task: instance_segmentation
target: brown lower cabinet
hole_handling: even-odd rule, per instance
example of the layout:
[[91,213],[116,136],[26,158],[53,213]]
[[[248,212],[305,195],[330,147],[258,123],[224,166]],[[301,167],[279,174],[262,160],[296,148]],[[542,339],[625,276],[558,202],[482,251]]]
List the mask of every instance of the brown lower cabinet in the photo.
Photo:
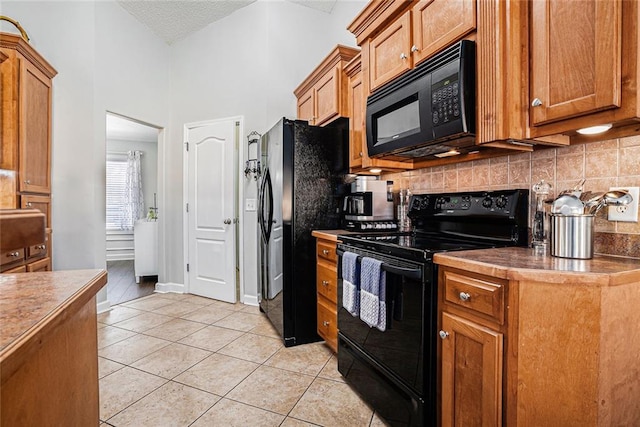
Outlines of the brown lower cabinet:
[[[640,292],[640,265],[611,259],[583,262],[584,273],[530,269],[531,263],[522,269],[485,264],[480,269],[470,265],[467,271],[463,260],[453,255],[439,255],[435,259],[440,264],[438,287],[438,340],[440,415],[441,426],[592,426],[640,425],[640,391],[638,355],[640,351],[640,312],[634,303]],[[505,255],[491,259],[508,259]]]
[[337,244],[335,240],[328,240],[317,237],[317,267],[316,278],[317,300],[317,332],[325,341],[328,346],[335,352],[337,352],[337,258],[336,250]]

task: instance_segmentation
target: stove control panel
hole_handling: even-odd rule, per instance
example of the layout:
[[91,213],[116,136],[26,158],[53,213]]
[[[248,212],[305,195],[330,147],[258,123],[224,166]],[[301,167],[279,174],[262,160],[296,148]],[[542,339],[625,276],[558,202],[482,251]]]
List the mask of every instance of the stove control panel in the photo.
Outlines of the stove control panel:
[[412,220],[442,217],[460,217],[487,216],[507,218],[513,218],[525,211],[528,204],[528,190],[499,190],[499,191],[431,194],[413,195],[409,207],[409,216]]

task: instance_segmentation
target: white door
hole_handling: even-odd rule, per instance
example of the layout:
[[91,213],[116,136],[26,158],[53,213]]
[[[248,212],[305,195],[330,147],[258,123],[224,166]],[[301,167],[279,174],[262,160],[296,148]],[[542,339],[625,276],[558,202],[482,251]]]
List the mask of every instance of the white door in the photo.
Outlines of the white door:
[[232,303],[236,302],[236,264],[235,235],[236,219],[234,178],[236,162],[234,158],[235,148],[239,125],[238,119],[223,119],[212,121],[185,125],[187,180],[187,252],[186,256],[188,269],[187,276],[189,293],[195,294]]

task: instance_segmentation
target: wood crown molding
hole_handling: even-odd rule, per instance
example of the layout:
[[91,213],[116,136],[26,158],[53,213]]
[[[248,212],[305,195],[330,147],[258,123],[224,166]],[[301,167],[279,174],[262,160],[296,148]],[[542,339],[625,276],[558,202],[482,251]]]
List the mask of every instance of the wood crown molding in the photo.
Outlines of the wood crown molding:
[[370,37],[373,33],[386,24],[396,18],[399,13],[407,9],[417,1],[407,0],[375,0],[369,2],[359,15],[348,25],[347,29],[356,36],[357,44],[362,45],[363,41]]
[[35,66],[49,78],[51,79],[57,75],[57,71],[28,43],[18,35],[9,33],[0,33],[0,48],[11,49],[17,52],[26,58]]
[[345,66],[344,68],[345,74],[349,77],[350,77],[357,74],[357,73],[361,72],[362,68],[362,62],[361,53],[359,53],[350,60]]
[[330,70],[341,62],[344,61],[349,61],[356,55],[360,54],[360,49],[346,46],[338,44],[323,60],[299,86],[294,91],[295,96],[298,98],[309,89],[324,75]]

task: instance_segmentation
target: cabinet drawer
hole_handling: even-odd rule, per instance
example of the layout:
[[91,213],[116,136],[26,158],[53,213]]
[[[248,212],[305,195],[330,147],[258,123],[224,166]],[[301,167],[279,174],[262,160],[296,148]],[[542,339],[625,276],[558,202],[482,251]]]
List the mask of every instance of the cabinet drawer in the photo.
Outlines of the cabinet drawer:
[[26,268],[27,272],[35,272],[48,271],[52,271],[51,262],[51,258],[46,257],[40,260],[35,261],[26,265]]
[[0,265],[5,265],[17,262],[23,260],[25,256],[25,248],[18,248],[20,249],[11,250],[4,252],[0,255]]
[[450,271],[444,271],[445,301],[474,311],[483,315],[488,316],[496,321],[500,324],[504,324],[504,286],[501,284],[455,273]]
[[317,256],[326,259],[335,263],[337,260],[336,250],[337,244],[333,242],[318,240],[317,243]]
[[20,265],[20,266],[12,268],[2,271],[2,274],[8,274],[23,273],[27,271],[25,265]]
[[318,333],[334,351],[337,351],[337,314],[335,305],[331,306],[331,304],[320,295],[318,295],[317,314],[317,329]]
[[46,244],[42,243],[42,244],[33,245],[28,248],[27,253],[27,258],[33,258],[37,257],[44,256],[47,254],[47,248]]
[[317,267],[317,292],[335,304],[337,303],[337,270],[333,267],[331,268],[318,262]]

